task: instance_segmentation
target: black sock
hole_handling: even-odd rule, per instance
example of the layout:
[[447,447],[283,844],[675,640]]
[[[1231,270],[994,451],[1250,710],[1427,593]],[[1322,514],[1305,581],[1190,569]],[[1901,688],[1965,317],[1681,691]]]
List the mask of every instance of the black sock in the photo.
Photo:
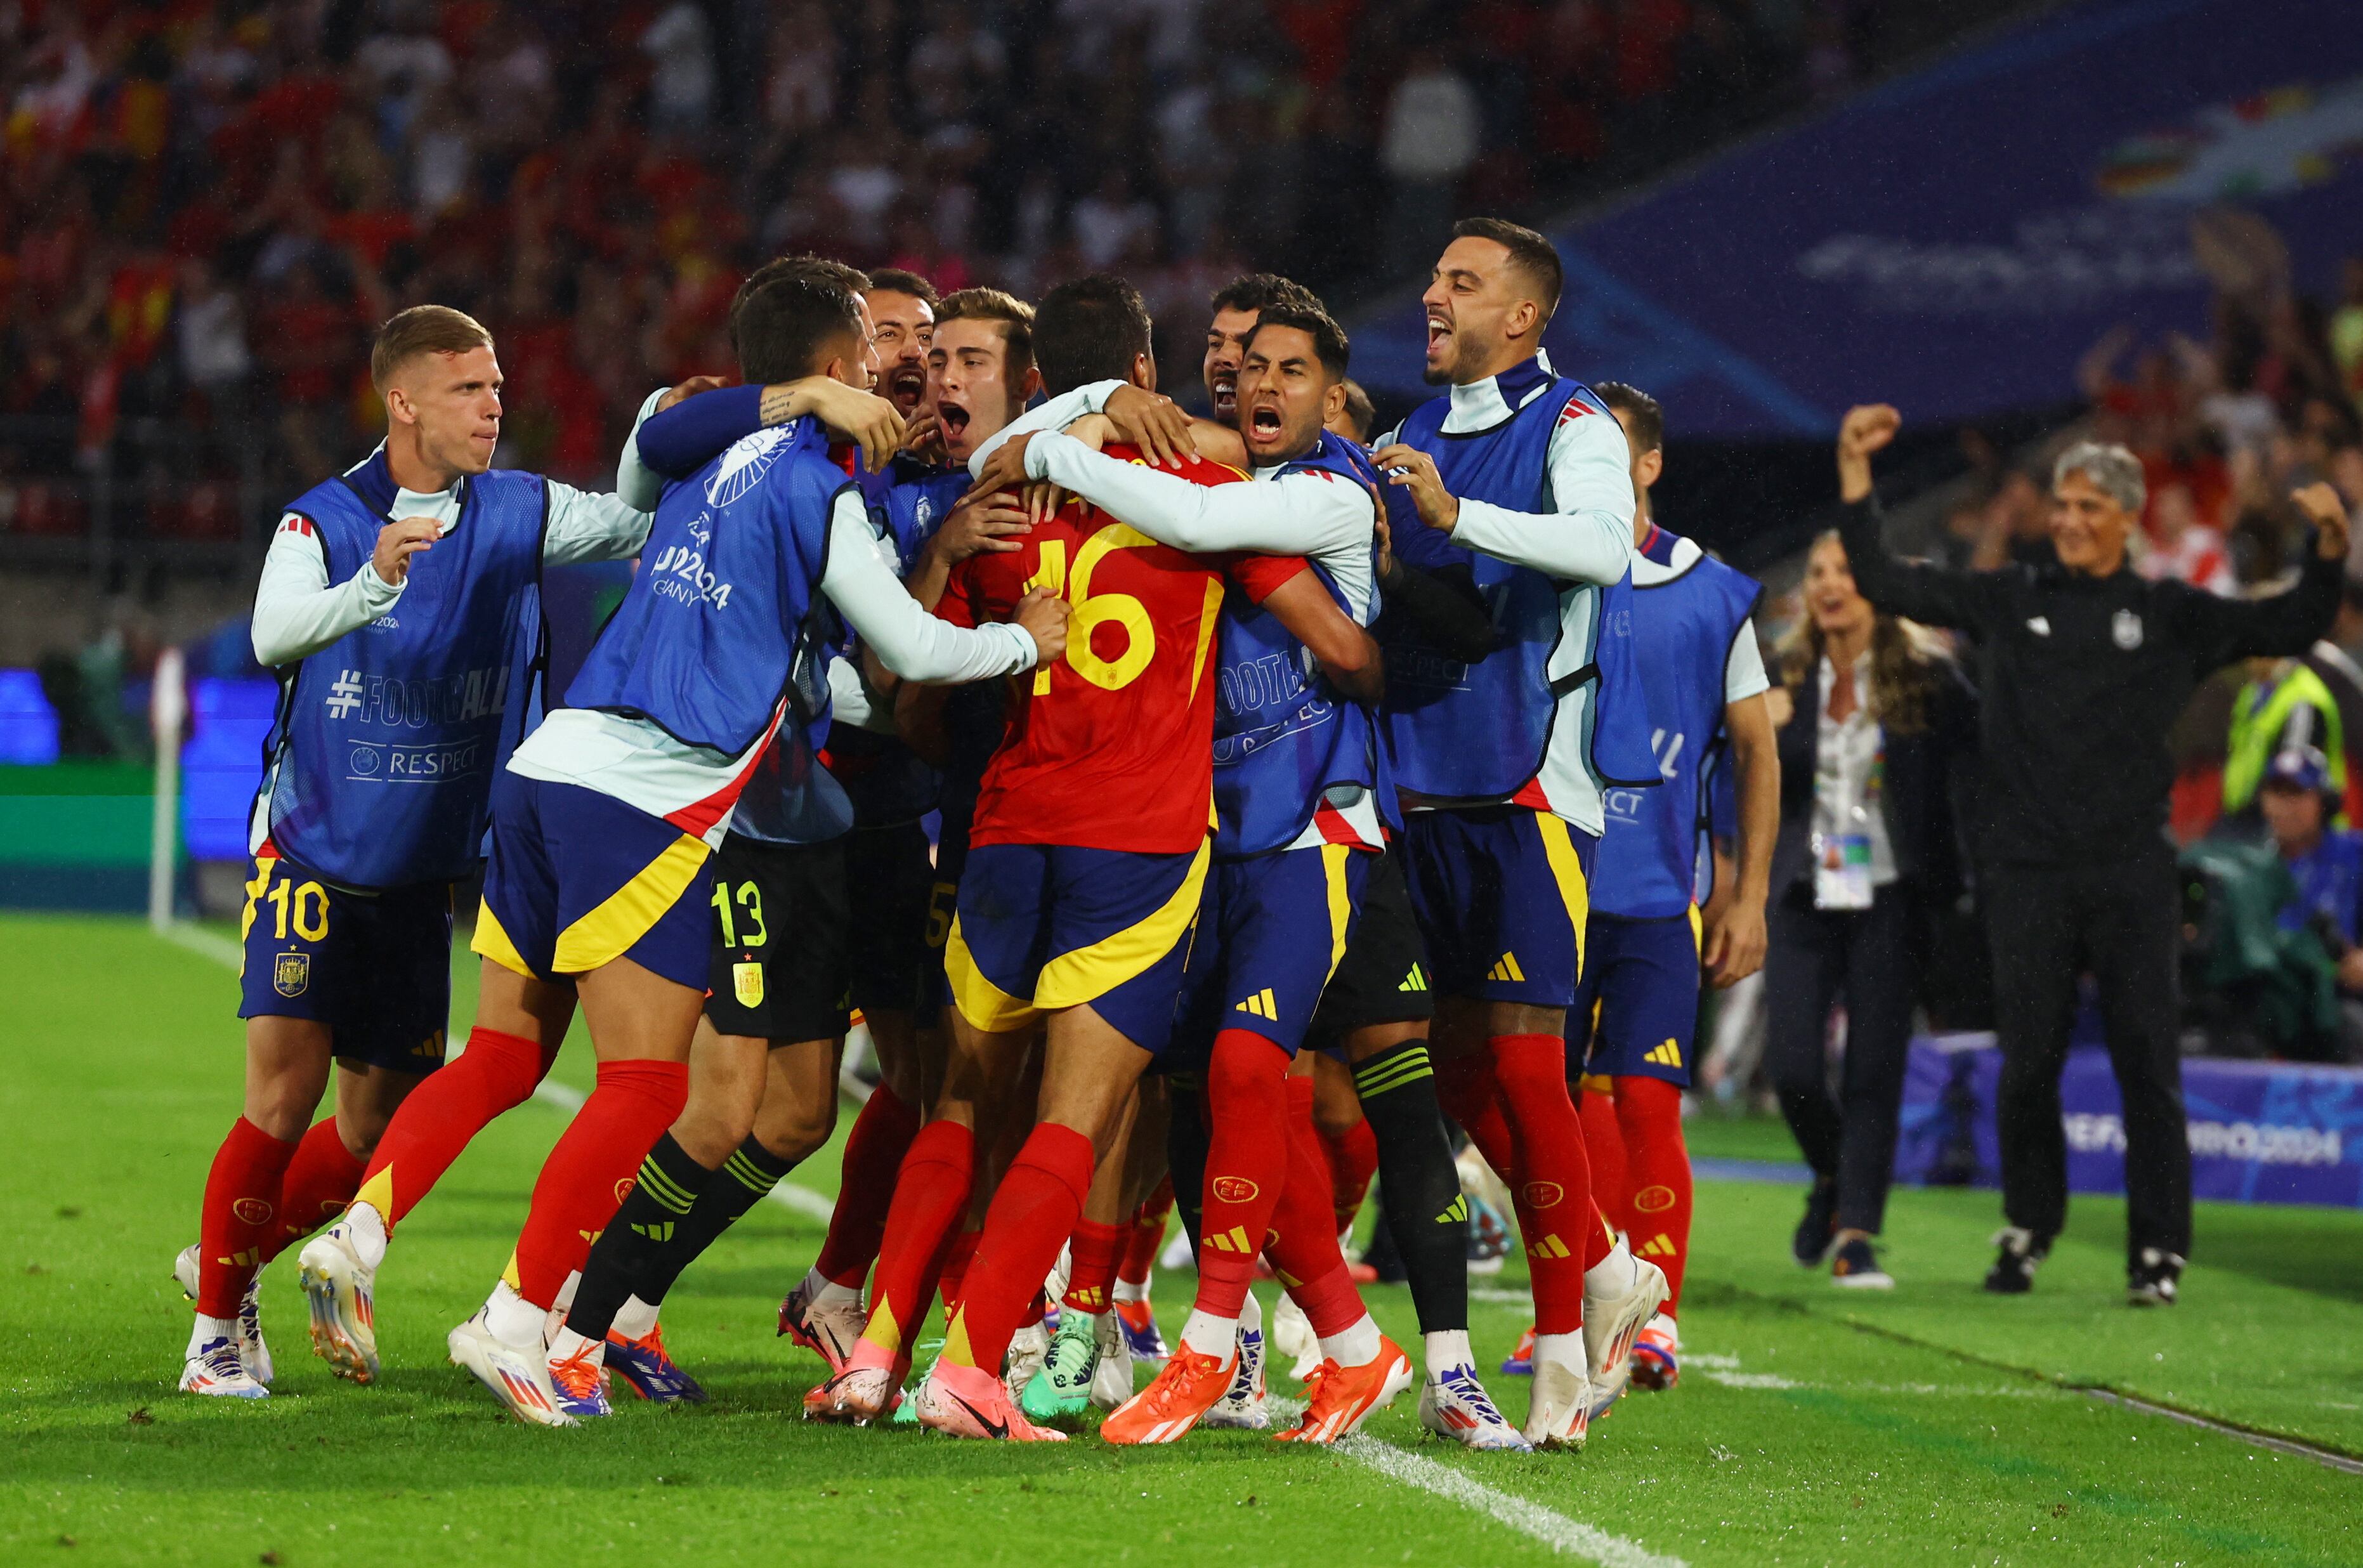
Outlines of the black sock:
[[659,1305],[684,1268],[762,1199],[798,1162],[772,1155],[751,1134],[712,1177],[687,1218],[677,1227],[674,1240],[649,1267],[634,1293],[649,1305]]
[[660,1136],[640,1166],[634,1185],[591,1248],[565,1326],[590,1340],[603,1340],[627,1299],[640,1292],[643,1284],[682,1236],[688,1218],[715,1173],[690,1157],[668,1132]]
[[1194,1256],[1199,1245],[1203,1215],[1204,1170],[1209,1149],[1209,1134],[1204,1120],[1201,1080],[1194,1074],[1173,1074],[1170,1080],[1169,1169],[1177,1207]]
[[1426,1040],[1414,1040],[1389,1048],[1355,1067],[1356,1086],[1376,1142],[1384,1222],[1396,1247],[1423,1333],[1466,1329],[1468,1323],[1467,1207],[1439,1106]]

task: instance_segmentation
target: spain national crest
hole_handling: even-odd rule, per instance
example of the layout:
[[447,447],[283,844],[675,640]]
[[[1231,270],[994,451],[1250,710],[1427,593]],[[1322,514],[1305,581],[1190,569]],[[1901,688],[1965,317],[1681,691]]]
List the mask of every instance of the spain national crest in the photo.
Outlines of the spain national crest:
[[761,1005],[765,992],[762,964],[755,962],[741,962],[733,964],[733,982],[735,997],[741,1006],[749,1008]]
[[287,951],[276,956],[273,972],[274,989],[283,996],[293,997],[300,995],[308,987],[310,955],[303,951]]

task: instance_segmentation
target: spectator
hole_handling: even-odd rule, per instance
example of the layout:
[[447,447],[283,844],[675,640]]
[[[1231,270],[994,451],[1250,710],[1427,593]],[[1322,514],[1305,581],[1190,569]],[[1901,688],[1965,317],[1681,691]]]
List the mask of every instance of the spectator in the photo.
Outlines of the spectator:
[[[1784,1117],[1814,1176],[1792,1248],[1799,1263],[1814,1267],[1836,1251],[1836,1283],[1857,1287],[1892,1284],[1869,1246],[1880,1230],[1892,1169],[1914,1004],[1927,918],[1959,892],[1957,828],[1947,784],[1973,743],[1974,705],[1963,678],[1937,639],[1871,605],[1858,590],[1838,537],[1825,533],[1809,551],[1803,616],[1783,644],[1779,670],[1788,710],[1778,732],[1782,801],[1769,905],[1765,1064]],[[1844,1003],[1847,1033],[1839,1096],[1831,1095],[1825,1050],[1832,1008]]]
[[2300,495],[2317,531],[2297,587],[2269,598],[2228,601],[2173,582],[2146,583],[2126,568],[2125,544],[2147,499],[2141,464],[2125,448],[2080,443],[2060,456],[2053,477],[2055,566],[1974,573],[1899,562],[1884,547],[1869,459],[1892,439],[1901,421],[1892,407],[1849,410],[1838,439],[1845,550],[1864,595],[1882,610],[1969,632],[1977,640],[1982,739],[1976,848],[1991,946],[2003,1070],[1999,1106],[2006,1228],[1986,1288],[2020,1294],[2066,1221],[2066,1153],[2058,1093],[2079,971],[2089,962],[2097,980],[2111,1062],[2123,1100],[2126,1151],[2128,1298],[2136,1305],[2172,1303],[2191,1241],[2190,1157],[2180,1085],[2176,986],[2180,892],[2165,831],[2173,767],[2165,735],[2202,678],[2234,658],[2300,654],[2332,623],[2347,546],[2346,515],[2327,485]]
[[2227,816],[2246,811],[2254,802],[2269,766],[2294,751],[2311,751],[2325,758],[2325,787],[2330,791],[2332,821],[2344,821],[2343,802],[2347,784],[2343,717],[2337,699],[2321,674],[2299,659],[2250,661],[2250,678],[2235,696],[2223,782],[2223,810]]

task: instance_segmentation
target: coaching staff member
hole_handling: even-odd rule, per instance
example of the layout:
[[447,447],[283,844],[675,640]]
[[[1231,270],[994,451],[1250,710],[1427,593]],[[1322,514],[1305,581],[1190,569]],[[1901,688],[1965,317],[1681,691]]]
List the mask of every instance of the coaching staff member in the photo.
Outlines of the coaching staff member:
[[2095,973],[2112,1066],[2123,1097],[2128,1203],[2128,1293],[2135,1305],[2172,1303],[2191,1238],[2190,1165],[2180,1079],[2176,958],[2179,894],[2167,822],[2172,768],[2164,737],[2199,682],[2232,659],[2301,653],[2327,630],[2338,602],[2348,534],[2344,511],[2321,485],[2297,496],[2317,529],[2298,585],[2265,600],[2223,599],[2179,581],[2146,581],[2128,567],[2125,542],[2145,505],[2139,461],[2122,447],[2079,443],[2055,466],[2050,531],[2058,563],[1973,573],[1902,562],[1885,550],[1869,462],[1901,423],[1895,408],[1880,406],[1850,409],[1840,428],[1841,537],[1861,593],[1881,610],[1970,633],[1981,702],[1980,802],[1973,831],[1993,962],[1998,1034],[2003,1060],[1999,1112],[2006,1225],[1986,1289],[2023,1294],[2066,1218],[2066,1154],[2058,1090],[2080,969]]

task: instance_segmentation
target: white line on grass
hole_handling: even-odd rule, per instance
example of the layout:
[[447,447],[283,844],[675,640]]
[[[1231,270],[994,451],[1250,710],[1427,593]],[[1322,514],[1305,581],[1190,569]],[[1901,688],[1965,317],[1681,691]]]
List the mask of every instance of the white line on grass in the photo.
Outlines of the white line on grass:
[[194,953],[213,960],[233,970],[242,968],[242,949],[238,942],[206,929],[187,923],[176,921],[161,928],[159,933],[166,940]]

